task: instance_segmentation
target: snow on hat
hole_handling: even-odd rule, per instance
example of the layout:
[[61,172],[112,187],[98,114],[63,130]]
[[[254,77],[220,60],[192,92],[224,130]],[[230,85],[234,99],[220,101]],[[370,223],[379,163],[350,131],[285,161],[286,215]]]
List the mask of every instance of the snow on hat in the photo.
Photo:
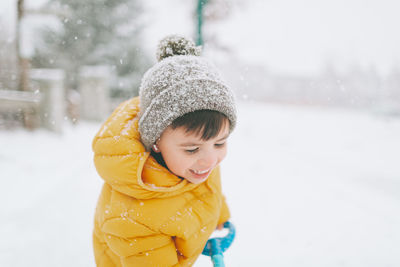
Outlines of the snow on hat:
[[212,110],[222,112],[230,121],[230,132],[234,129],[236,122],[236,108],[233,94],[229,87],[223,82],[215,66],[200,56],[200,47],[196,47],[193,41],[181,36],[175,35],[170,35],[160,41],[156,55],[159,62],[157,63],[144,74],[139,91],[140,104],[139,125],[139,130],[142,141],[148,151],[150,151],[151,147],[161,135],[164,130],[176,119],[190,112],[198,110]]

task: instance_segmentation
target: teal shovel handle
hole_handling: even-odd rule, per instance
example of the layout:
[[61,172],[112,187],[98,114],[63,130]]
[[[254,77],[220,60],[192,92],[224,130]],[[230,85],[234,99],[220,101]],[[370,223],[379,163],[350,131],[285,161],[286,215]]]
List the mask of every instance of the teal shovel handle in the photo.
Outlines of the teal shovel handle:
[[234,226],[231,222],[228,222],[224,223],[224,228],[230,229],[229,230],[228,234],[224,237],[212,238],[208,240],[203,250],[202,254],[207,256],[211,256],[212,260],[214,264],[214,267],[223,267],[225,266],[223,260],[223,252],[224,252],[229,248],[233,241],[234,240],[236,231]]

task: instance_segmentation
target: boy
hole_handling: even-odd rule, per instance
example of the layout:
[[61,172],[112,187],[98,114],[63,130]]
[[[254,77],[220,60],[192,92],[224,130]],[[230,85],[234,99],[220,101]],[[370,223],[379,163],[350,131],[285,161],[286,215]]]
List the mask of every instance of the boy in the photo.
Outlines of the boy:
[[96,265],[101,266],[192,266],[202,251],[207,240],[217,226],[227,221],[229,217],[229,212],[221,192],[219,164],[224,158],[227,151],[226,142],[236,123],[236,112],[233,94],[221,79],[215,67],[199,56],[199,48],[191,41],[179,36],[168,36],[160,42],[157,54],[159,62],[146,72],[142,80],[139,96],[123,103],[117,108],[100,129],[93,142],[94,158],[96,169],[105,182],[97,205],[93,237]]

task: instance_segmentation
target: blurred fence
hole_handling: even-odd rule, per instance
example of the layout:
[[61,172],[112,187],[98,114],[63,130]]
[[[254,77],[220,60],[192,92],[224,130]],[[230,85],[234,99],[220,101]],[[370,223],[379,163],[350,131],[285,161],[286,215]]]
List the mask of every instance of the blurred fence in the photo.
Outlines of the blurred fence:
[[62,132],[62,123],[65,116],[65,93],[64,82],[65,76],[64,71],[56,69],[35,69],[31,70],[30,77],[32,89],[36,92],[41,94],[42,98],[40,108],[39,119],[42,126],[50,130],[57,132]]
[[288,74],[276,73],[262,66],[248,64],[246,65],[229,62],[220,65],[224,75],[234,88],[239,99],[250,101],[260,101],[268,103],[279,103],[301,105],[312,105],[363,109],[372,111],[376,111],[392,115],[400,115],[400,71],[394,70],[389,74],[384,76],[380,74],[373,68],[355,68],[346,72],[338,72],[328,67],[313,75]]
[[[24,120],[28,127],[33,128],[39,126],[39,114],[41,98],[41,95],[33,92],[25,92],[9,90],[0,90],[0,121],[6,122],[6,121],[10,124],[14,124],[19,121]],[[11,125],[3,125],[3,127],[9,126]]]
[[[235,90],[239,100],[302,105],[312,105],[342,107],[363,109],[387,115],[400,116],[400,72],[396,71],[384,78],[380,77],[374,70],[356,70],[344,74],[340,74],[328,69],[313,77],[276,74],[259,66],[243,65],[230,63],[221,66],[225,77]],[[80,119],[96,121],[102,121],[111,113],[114,108],[126,98],[111,98],[110,93],[110,81],[112,77],[109,67],[104,66],[84,66],[79,71],[79,77],[78,88],[65,88],[65,75],[62,70],[52,69],[35,69],[30,71],[30,92],[13,91],[0,89],[0,128],[7,128],[23,124],[29,128],[43,127],[55,132],[62,132],[63,124],[69,121],[75,123]]]
[[57,69],[35,69],[31,70],[29,75],[30,81],[30,91],[0,90],[0,128],[10,128],[23,125],[30,129],[42,127],[61,134],[64,125],[68,120],[74,123],[80,118],[88,120],[100,121],[105,119],[111,111],[111,101],[109,95],[109,86],[110,74],[107,67],[101,66],[85,66],[80,71],[80,77],[79,88],[73,89],[69,89],[65,88],[65,74],[63,70]]
[[109,113],[110,105],[110,94],[109,90],[110,76],[110,69],[106,66],[85,66],[80,69],[79,82],[79,91],[81,98],[81,115],[83,119],[91,120],[95,120],[99,121],[104,119]]

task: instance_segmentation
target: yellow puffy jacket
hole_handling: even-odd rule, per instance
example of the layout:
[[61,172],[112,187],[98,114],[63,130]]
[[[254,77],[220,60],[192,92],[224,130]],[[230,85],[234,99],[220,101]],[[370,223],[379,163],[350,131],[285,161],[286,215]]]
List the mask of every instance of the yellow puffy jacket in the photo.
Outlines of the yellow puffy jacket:
[[225,222],[229,217],[229,212],[221,192],[219,167],[215,168],[206,181],[198,185],[193,184],[174,175],[161,165],[146,151],[140,140],[137,115],[139,110],[139,98],[134,98],[121,104],[105,122],[93,140],[94,161],[97,171],[105,182],[102,189],[96,209],[93,236],[94,253],[97,266],[191,266],[195,261],[202,251],[207,240],[218,224]]

